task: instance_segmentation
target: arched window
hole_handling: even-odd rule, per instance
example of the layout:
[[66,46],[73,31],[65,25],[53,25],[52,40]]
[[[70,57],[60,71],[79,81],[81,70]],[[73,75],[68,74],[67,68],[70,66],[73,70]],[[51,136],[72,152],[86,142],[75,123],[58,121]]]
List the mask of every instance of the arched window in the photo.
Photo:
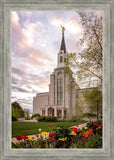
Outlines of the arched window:
[[62,63],[63,59],[62,55],[61,57],[60,55],[60,63]]
[[54,108],[50,108],[52,107],[48,108],[48,116],[54,116]]
[[62,75],[62,72],[58,72],[57,75]]

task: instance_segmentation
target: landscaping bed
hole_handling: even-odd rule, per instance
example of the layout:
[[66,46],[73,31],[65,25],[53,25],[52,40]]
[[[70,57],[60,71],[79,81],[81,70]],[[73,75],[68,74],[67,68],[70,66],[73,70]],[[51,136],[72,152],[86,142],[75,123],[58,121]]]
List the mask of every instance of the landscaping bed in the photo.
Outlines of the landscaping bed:
[[70,128],[65,126],[57,126],[55,128],[53,123],[49,124],[50,132],[45,131],[43,133],[40,127],[39,130],[40,134],[36,134],[36,139],[31,137],[32,136],[18,136],[16,137],[18,141],[16,144],[12,142],[12,148],[102,148],[102,122],[100,119],[99,121],[91,122],[87,123],[86,127],[83,127],[81,130],[78,125],[74,127]]

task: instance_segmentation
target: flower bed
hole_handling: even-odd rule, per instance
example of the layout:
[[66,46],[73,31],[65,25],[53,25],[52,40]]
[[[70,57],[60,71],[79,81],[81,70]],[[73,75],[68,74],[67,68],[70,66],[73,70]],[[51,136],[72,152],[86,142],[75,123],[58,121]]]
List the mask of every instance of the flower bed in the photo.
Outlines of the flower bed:
[[87,123],[86,127],[84,127],[81,129],[79,129],[78,125],[72,128],[65,128],[62,126],[58,127],[55,129],[53,129],[53,125],[51,124],[50,123],[50,127],[52,127],[52,131],[50,132],[41,132],[41,128],[40,130],[39,128],[40,134],[35,134],[36,138],[34,138],[30,136],[17,136],[16,138],[18,142],[17,143],[13,143],[12,141],[12,148],[101,148],[102,146],[102,122],[101,120],[99,121]]

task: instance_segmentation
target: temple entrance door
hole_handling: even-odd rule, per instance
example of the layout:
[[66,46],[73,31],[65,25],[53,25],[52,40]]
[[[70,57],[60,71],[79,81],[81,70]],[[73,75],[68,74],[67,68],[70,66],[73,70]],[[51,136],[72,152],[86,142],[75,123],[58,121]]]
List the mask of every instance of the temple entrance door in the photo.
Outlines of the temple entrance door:
[[66,110],[64,110],[64,118],[66,118]]
[[62,114],[62,111],[61,110],[57,110],[57,117],[60,118],[61,118]]
[[48,107],[48,116],[54,116],[54,109],[50,107],[49,109]]

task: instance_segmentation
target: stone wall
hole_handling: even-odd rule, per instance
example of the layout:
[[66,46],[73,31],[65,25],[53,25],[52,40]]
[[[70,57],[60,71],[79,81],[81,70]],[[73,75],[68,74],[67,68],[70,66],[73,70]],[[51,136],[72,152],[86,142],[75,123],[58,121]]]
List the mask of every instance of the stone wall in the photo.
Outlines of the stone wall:
[[35,114],[40,113],[38,114],[42,115],[42,109],[45,109],[45,105],[49,105],[49,92],[44,92],[46,93],[39,93],[36,95],[37,96],[33,98],[33,114]]

